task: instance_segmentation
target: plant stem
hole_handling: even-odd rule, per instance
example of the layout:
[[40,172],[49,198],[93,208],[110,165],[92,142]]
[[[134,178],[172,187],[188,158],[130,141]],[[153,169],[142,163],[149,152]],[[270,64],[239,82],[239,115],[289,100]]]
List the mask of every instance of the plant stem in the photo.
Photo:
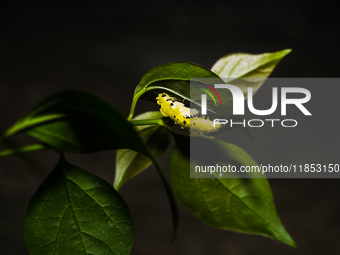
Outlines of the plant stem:
[[171,241],[171,245],[173,243],[177,234],[178,224],[179,220],[179,216],[177,204],[173,193],[167,180],[161,168],[156,160],[152,160],[155,165],[158,173],[161,179],[167,195],[170,205],[172,215],[173,229],[173,233]]
[[[178,225],[178,221],[179,217],[177,205],[174,195],[160,166],[156,160],[150,155],[149,159],[150,158],[156,167],[158,173],[160,177],[166,192],[169,202],[171,210],[172,215],[173,229],[173,236],[172,234],[171,244],[173,243],[177,234]],[[135,126],[140,125],[157,125],[163,127],[174,136],[176,135],[168,125],[166,125],[162,119],[151,119],[147,120],[129,120],[130,123]]]

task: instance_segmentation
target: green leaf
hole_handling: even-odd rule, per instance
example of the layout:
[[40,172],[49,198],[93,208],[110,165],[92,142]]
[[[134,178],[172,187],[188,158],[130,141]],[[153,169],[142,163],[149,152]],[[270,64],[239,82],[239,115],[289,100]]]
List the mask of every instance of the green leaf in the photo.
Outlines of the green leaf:
[[4,138],[19,132],[25,132],[30,135],[61,151],[77,153],[88,153],[122,148],[126,148],[138,151],[148,156],[150,156],[147,150],[134,129],[127,120],[108,104],[93,94],[74,90],[61,92],[46,99],[30,111],[4,134]]
[[127,206],[123,200],[113,187],[103,180],[83,170],[69,164],[62,158],[56,167],[39,188],[31,200],[28,207],[24,224],[24,241],[31,255],[50,254],[60,254],[64,255],[83,254],[130,254],[134,239],[134,226]]
[[212,67],[212,71],[224,79],[227,78],[228,82],[233,81],[232,84],[237,86],[242,89],[242,90],[247,95],[247,87],[253,87],[253,94],[259,89],[265,80],[271,73],[282,58],[292,51],[289,49],[284,50],[272,53],[267,53],[255,55],[244,53],[236,53],[227,55],[219,59]]
[[[193,63],[187,62],[173,62],[165,64],[156,67],[147,72],[142,78],[135,90],[132,104],[129,119],[133,118],[135,106],[138,100],[142,96],[143,99],[156,103],[155,99],[160,91],[165,91],[182,99],[192,102],[194,100],[190,96],[190,79],[196,78],[213,78],[218,80],[222,83],[224,82],[219,77],[209,69]],[[232,97],[229,91],[225,90],[226,95],[224,98],[228,99]]]
[[204,165],[206,161],[202,157],[198,158],[190,154],[190,146],[199,147],[214,154],[214,159],[220,159],[219,165],[233,165],[239,167],[242,165],[257,165],[255,161],[244,151],[235,145],[216,140],[200,138],[190,138],[178,136],[176,140],[177,147],[172,152],[170,164],[170,182],[176,198],[179,202],[185,206],[198,218],[207,225],[221,229],[225,229],[252,234],[258,234],[273,238],[289,245],[295,248],[295,243],[284,228],[278,216],[274,205],[273,198],[268,182],[265,178],[249,178],[245,179],[237,178],[219,178],[215,175],[214,178],[190,178],[190,162],[195,166],[200,165]]
[[30,152],[44,150],[50,148],[44,144],[33,144],[35,145],[30,145],[18,148],[14,148],[0,151],[0,157],[4,157],[13,155],[22,154]]
[[[121,149],[117,150],[116,163],[116,173],[114,183],[114,188],[118,191],[122,186],[123,184],[143,171],[150,166],[152,162],[149,158],[138,152],[127,149]],[[159,126],[147,125],[141,126],[134,126],[142,140],[144,142],[155,159],[159,158],[164,152],[169,145],[171,136],[167,130]],[[143,120],[158,119],[164,116],[158,111],[154,111],[152,112],[147,112],[138,116],[133,120]]]
[[125,148],[137,151],[149,157],[156,166],[166,190],[171,208],[174,225],[174,234],[176,233],[177,225],[177,207],[172,193],[157,162],[149,152],[131,124],[113,108],[101,99],[92,94],[80,91],[76,91],[70,90],[59,93],[48,98],[33,109],[6,132],[2,138],[6,138],[18,132],[24,132],[44,142],[54,148],[62,152],[85,153],[89,153],[107,150],[112,150]]

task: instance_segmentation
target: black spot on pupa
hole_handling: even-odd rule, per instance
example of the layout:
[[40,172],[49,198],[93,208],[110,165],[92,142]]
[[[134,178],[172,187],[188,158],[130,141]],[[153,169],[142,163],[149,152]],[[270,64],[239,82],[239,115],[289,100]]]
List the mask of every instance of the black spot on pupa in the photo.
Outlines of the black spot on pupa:
[[186,124],[186,121],[183,121],[184,125]]
[[171,103],[170,106],[173,106],[175,104]]
[[162,94],[162,97],[166,97],[166,94]]
[[194,124],[192,125],[195,125],[195,121]]
[[173,117],[176,118],[176,116]]

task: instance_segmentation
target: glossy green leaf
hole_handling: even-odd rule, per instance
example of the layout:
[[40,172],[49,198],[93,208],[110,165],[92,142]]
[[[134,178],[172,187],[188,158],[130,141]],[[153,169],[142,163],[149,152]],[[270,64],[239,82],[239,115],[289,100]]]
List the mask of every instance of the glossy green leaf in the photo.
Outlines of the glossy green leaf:
[[[149,158],[142,154],[128,149],[121,149],[117,150],[116,163],[116,173],[114,183],[114,188],[118,191],[122,186],[123,184],[143,171],[150,166],[152,162]],[[150,125],[142,125],[140,126],[135,126],[135,128],[142,140],[148,148],[150,153],[154,156],[155,159],[159,158],[164,152],[167,148],[170,142],[171,136],[167,130],[162,127],[158,126]],[[159,119],[164,116],[158,111],[153,112],[147,112],[137,116],[134,120],[142,120]]]
[[54,148],[60,151],[79,153],[86,153],[123,148],[128,148],[149,155],[147,150],[134,129],[127,120],[108,104],[93,94],[75,90],[61,92],[46,99],[34,108],[6,132],[4,136],[6,137],[18,132],[24,132],[39,139]]
[[281,51],[270,53],[259,54],[255,55],[244,53],[240,53],[230,54],[225,56],[221,58],[216,62],[212,68],[212,71],[224,79],[228,77],[227,81],[232,82],[232,84],[237,86],[242,89],[242,91],[247,95],[247,87],[253,87],[253,94],[259,89],[267,77],[271,74],[275,67],[284,56],[285,56],[292,51],[290,49],[286,49]]
[[52,254],[68,255],[81,254],[130,254],[134,239],[134,226],[127,206],[123,200],[113,187],[103,180],[83,170],[69,164],[62,158],[56,167],[39,188],[31,200],[28,207],[24,224],[24,241],[31,255]]
[[[190,97],[190,79],[197,79],[198,81],[202,78],[213,78],[223,84],[223,80],[217,75],[210,70],[206,68],[190,62],[173,62],[165,64],[156,67],[147,72],[142,78],[135,90],[129,119],[132,119],[135,106],[139,98],[142,98],[156,103],[155,99],[160,91],[164,91],[181,99],[193,102],[194,98]],[[225,93],[224,97],[226,102],[231,99],[230,91],[226,90],[222,93]],[[209,106],[207,109],[210,110]]]
[[101,99],[92,94],[80,91],[75,91],[71,90],[61,92],[46,99],[33,109],[6,132],[2,138],[5,138],[18,132],[24,132],[42,141],[52,147],[62,152],[87,153],[125,148],[137,151],[149,157],[155,163],[157,170],[161,177],[167,193],[173,216],[174,228],[174,233],[176,233],[177,225],[177,207],[172,193],[157,162],[150,153],[131,124],[113,108]]
[[170,182],[176,198],[179,202],[185,206],[198,218],[207,225],[221,229],[225,229],[252,234],[258,234],[270,237],[294,247],[295,243],[284,228],[278,216],[274,205],[273,198],[268,182],[265,178],[217,178],[190,178],[190,159],[193,166],[205,164],[205,159],[196,157],[190,154],[190,146],[198,146],[204,150],[209,151],[208,157],[213,153],[215,158],[220,160],[219,165],[226,165],[230,164],[238,167],[242,165],[256,165],[256,162],[242,149],[235,145],[212,139],[197,138],[191,138],[179,136],[176,140],[176,148],[172,151],[170,166]]

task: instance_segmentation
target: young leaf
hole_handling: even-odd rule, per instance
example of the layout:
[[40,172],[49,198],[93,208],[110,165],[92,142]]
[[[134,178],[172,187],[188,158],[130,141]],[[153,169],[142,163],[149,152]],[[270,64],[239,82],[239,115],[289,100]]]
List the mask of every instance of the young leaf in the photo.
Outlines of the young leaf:
[[[142,78],[135,90],[129,118],[132,119],[133,117],[135,106],[139,98],[143,95],[143,99],[155,102],[157,101],[155,99],[158,91],[165,91],[172,94],[178,96],[176,97],[190,101],[193,99],[190,96],[190,79],[195,78],[213,78],[220,81],[221,84],[224,80],[220,80],[219,76],[214,73],[210,70],[206,68],[193,63],[187,62],[173,62],[165,64],[156,67],[147,72]],[[229,92],[225,92],[229,94],[224,98],[229,99],[230,97]]]
[[213,66],[211,70],[218,75],[223,79],[228,78],[227,80],[230,81],[234,80],[232,84],[239,87],[247,95],[247,87],[253,87],[253,94],[259,89],[265,80],[271,73],[282,58],[292,51],[289,49],[271,53],[267,53],[255,55],[244,53],[240,53],[230,54],[223,57],[218,60]]
[[135,232],[132,220],[127,206],[123,200],[113,187],[103,180],[87,172],[68,163],[62,158],[56,167],[39,188],[31,200],[28,207],[24,224],[24,241],[31,255],[52,254],[129,254],[133,244]]
[[[125,182],[134,177],[138,174],[145,170],[152,162],[149,158],[142,154],[128,149],[121,149],[117,150],[116,163],[116,173],[114,183],[114,189],[119,190]],[[135,126],[135,128],[142,140],[144,142],[155,159],[159,158],[164,152],[169,145],[171,136],[167,130],[162,127],[158,126],[148,125],[144,125],[140,126]],[[138,116],[133,120],[138,120],[159,119],[164,116],[158,111],[155,112],[147,112]]]
[[175,195],[178,201],[189,209],[196,217],[209,226],[252,234],[258,234],[267,236],[295,247],[295,243],[283,227],[275,209],[273,198],[268,182],[265,178],[250,178],[246,179],[234,178],[198,178],[190,178],[190,161],[197,166],[204,165],[202,157],[196,158],[190,157],[190,146],[202,148],[207,151],[214,152],[214,157],[221,160],[218,165],[233,165],[239,167],[242,165],[256,165],[256,162],[242,149],[235,145],[216,140],[200,138],[190,138],[178,136],[176,140],[176,147],[172,152],[170,164],[170,182]]
[[135,130],[125,118],[103,100],[92,94],[80,91],[69,90],[56,94],[46,99],[30,111],[5,133],[4,137],[7,137],[18,132],[25,132],[30,135],[61,151],[77,153],[88,153],[121,148],[127,148],[138,151],[149,156],[148,152]]

